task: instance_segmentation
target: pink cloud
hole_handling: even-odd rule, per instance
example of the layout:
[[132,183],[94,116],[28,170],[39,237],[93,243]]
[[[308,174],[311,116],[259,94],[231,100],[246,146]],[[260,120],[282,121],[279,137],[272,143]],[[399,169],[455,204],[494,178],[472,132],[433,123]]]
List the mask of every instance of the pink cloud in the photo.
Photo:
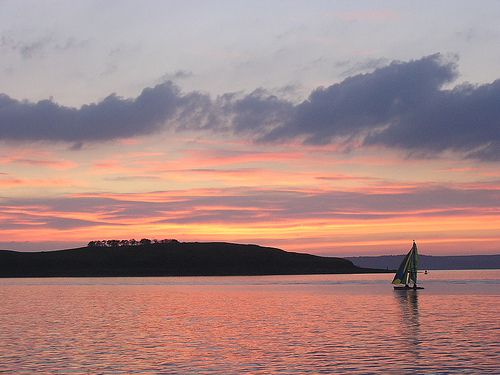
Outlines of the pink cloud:
[[386,12],[379,10],[373,10],[371,11],[366,11],[364,12],[360,11],[356,11],[337,13],[332,13],[328,14],[329,17],[342,18],[340,19],[349,20],[371,21],[373,20],[388,20],[400,18],[402,16],[396,12]]
[[0,164],[15,164],[27,166],[43,167],[55,170],[67,170],[75,167],[78,165],[72,161],[65,159],[54,157],[51,152],[37,150],[21,149],[9,149],[12,154],[8,155],[0,155]]
[[61,170],[66,170],[78,166],[74,162],[67,160],[60,159],[54,160],[48,160],[26,159],[13,159],[9,162],[13,163],[30,166],[42,166],[50,169]]

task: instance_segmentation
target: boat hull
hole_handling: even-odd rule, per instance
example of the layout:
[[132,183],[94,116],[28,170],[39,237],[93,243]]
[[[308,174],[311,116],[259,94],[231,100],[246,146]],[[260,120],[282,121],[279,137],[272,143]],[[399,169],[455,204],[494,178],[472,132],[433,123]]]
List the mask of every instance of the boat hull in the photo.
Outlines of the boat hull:
[[423,289],[425,288],[421,287],[416,286],[418,287],[406,286],[394,286],[394,290],[410,290]]

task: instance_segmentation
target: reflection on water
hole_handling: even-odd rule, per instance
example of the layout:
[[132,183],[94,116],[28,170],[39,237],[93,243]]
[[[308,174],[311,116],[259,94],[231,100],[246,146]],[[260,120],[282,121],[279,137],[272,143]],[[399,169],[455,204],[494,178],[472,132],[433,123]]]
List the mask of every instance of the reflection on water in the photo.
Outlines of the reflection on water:
[[404,335],[406,336],[404,340],[407,351],[414,355],[414,359],[417,360],[419,356],[420,330],[418,303],[418,290],[395,290],[394,292],[395,296],[401,307],[401,329]]
[[496,312],[500,310],[500,291],[490,293],[489,284],[475,284],[474,291],[453,283],[449,292],[442,286],[435,293],[432,284],[420,291],[394,292],[387,275],[321,275],[306,276],[227,278],[55,279],[20,279],[0,280],[0,372],[22,374],[41,373],[74,373],[125,374],[133,373],[204,374],[302,374],[373,373],[396,374],[429,373],[494,373],[500,360],[498,337],[500,325]]

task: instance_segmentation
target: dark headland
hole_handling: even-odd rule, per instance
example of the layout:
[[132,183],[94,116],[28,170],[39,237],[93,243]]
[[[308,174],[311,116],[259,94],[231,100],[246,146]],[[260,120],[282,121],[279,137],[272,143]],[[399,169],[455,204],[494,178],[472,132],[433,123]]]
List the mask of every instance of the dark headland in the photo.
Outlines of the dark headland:
[[147,276],[233,276],[258,275],[329,274],[372,273],[386,271],[355,266],[351,261],[342,258],[324,257],[301,253],[288,252],[275,248],[219,242],[204,243],[194,242],[179,242],[174,240],[167,243],[155,243],[137,246],[93,246],[64,250],[37,252],[23,252],[0,250],[0,277],[124,277]]

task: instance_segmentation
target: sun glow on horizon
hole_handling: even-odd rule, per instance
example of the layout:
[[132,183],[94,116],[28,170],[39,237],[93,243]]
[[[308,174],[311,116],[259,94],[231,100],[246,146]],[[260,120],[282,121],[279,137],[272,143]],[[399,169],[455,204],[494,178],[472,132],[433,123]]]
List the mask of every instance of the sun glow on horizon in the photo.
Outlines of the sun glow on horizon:
[[[30,199],[7,194],[0,212],[0,220],[7,224],[0,229],[4,244],[19,241],[47,242],[59,240],[84,244],[95,238],[175,238],[181,241],[222,241],[276,246],[285,250],[330,255],[351,255],[393,253],[411,237],[432,248],[433,254],[448,253],[453,243],[457,252],[466,254],[471,243],[480,252],[494,253],[500,227],[499,208],[491,205],[491,200],[497,198],[499,189],[495,183],[496,173],[488,174],[486,166],[479,169],[472,166],[451,169],[438,160],[417,164],[410,160],[412,180],[404,179],[399,171],[409,167],[401,160],[399,168],[393,159],[389,170],[384,162],[377,164],[372,156],[367,167],[357,155],[347,158],[343,153],[334,158],[320,148],[304,147],[298,152],[283,147],[262,147],[255,153],[250,144],[246,150],[223,152],[212,150],[218,143],[210,142],[210,150],[204,150],[205,143],[196,143],[198,151],[189,142],[188,151],[168,156],[151,140],[147,150],[142,149],[144,142],[114,146],[111,152],[121,156],[102,158],[102,153],[83,162],[66,159],[73,169],[50,169],[51,163],[39,163],[45,166],[45,179],[28,182],[13,169],[0,177],[0,183],[5,188],[23,185],[25,189],[56,188],[63,189],[57,195],[35,194]],[[450,173],[464,176],[450,185],[436,181],[428,182],[428,168],[444,176]],[[79,180],[85,175],[86,186],[72,182]],[[378,177],[373,168],[382,168]],[[3,160],[7,166],[16,161]]]

